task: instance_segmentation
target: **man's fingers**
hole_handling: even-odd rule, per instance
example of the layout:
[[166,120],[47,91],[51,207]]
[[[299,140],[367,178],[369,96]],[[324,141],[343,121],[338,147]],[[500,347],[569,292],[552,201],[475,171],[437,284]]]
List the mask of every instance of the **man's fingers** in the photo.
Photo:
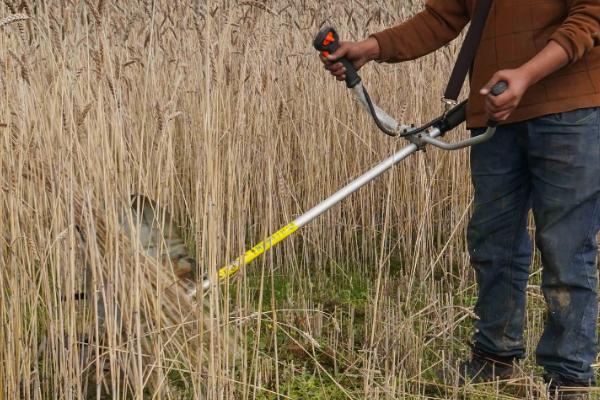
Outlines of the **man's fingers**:
[[498,121],[502,121],[506,119],[507,119],[510,114],[510,112],[508,111],[501,111],[503,112],[498,112],[490,114],[490,118],[493,120]]
[[485,109],[490,118],[497,121],[502,121],[508,118],[513,111],[516,107],[518,103],[515,99],[510,96],[506,97],[503,95],[496,97],[489,95],[485,97]]
[[[484,107],[487,114],[493,119],[501,117],[505,117],[504,119],[510,115],[516,108],[517,104],[513,102],[505,105],[499,108],[494,107],[488,102],[486,102]],[[502,120],[501,118],[496,120]]]
[[510,108],[499,110],[486,110],[487,114],[492,117],[496,115],[503,114],[507,113],[510,114],[514,111],[515,107],[510,107]]
[[499,98],[491,96],[486,96],[485,101],[486,108],[494,111],[495,112],[513,107],[514,103],[515,103],[515,99],[509,96],[505,97],[501,95]]
[[490,94],[491,90],[496,83],[500,81],[500,78],[499,80],[496,74],[495,74],[486,85],[485,84],[483,88],[481,88],[480,93],[481,95],[486,96],[489,94]]
[[346,70],[344,66],[340,63],[337,63],[331,66],[325,66],[325,70],[326,68],[331,74],[332,75],[338,77],[344,74],[345,74]]
[[349,48],[347,42],[340,42],[340,47],[333,53],[326,57],[328,61],[333,62],[334,62],[345,56],[348,52]]
[[496,121],[502,121],[507,120],[511,113],[510,111],[505,111],[501,112],[495,113],[491,115],[491,119],[495,120]]
[[517,98],[515,94],[510,89],[498,96],[494,96],[490,94],[485,97],[485,103],[491,107],[497,109],[503,109],[510,105],[511,105],[517,102]]
[[340,72],[345,70],[345,67],[340,63],[335,63],[337,64],[330,65],[326,65],[325,68],[327,70],[334,74],[340,73]]
[[515,105],[511,104],[501,108],[495,108],[491,107],[488,105],[485,106],[485,110],[488,115],[491,116],[501,113],[512,113],[516,107]]
[[493,75],[492,77],[484,87],[480,90],[480,94],[486,96],[490,94],[493,87],[498,83],[502,81],[508,81],[507,77],[502,73],[504,71],[500,71]]

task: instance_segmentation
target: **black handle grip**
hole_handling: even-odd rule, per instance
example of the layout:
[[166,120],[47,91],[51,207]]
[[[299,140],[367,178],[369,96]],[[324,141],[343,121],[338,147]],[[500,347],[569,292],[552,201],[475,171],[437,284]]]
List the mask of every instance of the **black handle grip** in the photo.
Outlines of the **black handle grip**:
[[[325,57],[333,53],[338,50],[340,46],[338,33],[332,27],[324,27],[319,32],[315,38],[313,44],[316,50],[318,50]],[[346,78],[345,80],[348,88],[353,88],[361,82],[361,79],[357,71],[351,62],[346,58],[344,57],[337,60],[342,63],[346,70],[345,74]]]
[[[498,96],[504,93],[508,88],[508,83],[505,81],[500,81],[494,85],[490,92],[490,94],[494,96]],[[499,122],[494,120],[489,119],[487,123],[487,126],[493,128],[498,126]]]
[[454,129],[461,124],[466,120],[466,110],[467,102],[463,100],[463,102],[451,109],[447,111],[442,119],[439,127],[441,132],[444,133]]

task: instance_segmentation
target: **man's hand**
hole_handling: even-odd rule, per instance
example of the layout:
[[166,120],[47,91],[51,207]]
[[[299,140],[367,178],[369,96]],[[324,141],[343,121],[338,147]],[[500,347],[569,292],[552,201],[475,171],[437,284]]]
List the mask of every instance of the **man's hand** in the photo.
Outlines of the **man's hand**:
[[340,48],[334,53],[326,57],[321,56],[321,61],[325,64],[325,68],[338,80],[341,81],[345,80],[345,67],[339,62],[336,61],[345,56],[353,64],[357,71],[367,63],[378,58],[380,53],[379,45],[376,39],[372,38],[367,39],[359,42],[340,42]]
[[[480,94],[487,96],[485,102],[485,109],[489,118],[498,121],[506,120],[517,107],[528,88],[549,75],[560,69],[567,64],[569,60],[567,52],[557,42],[551,41],[534,58],[517,69],[503,70],[497,72],[485,86],[481,89]],[[495,84],[503,80],[508,83],[508,90],[501,95],[495,97],[491,95],[490,91]]]
[[[480,90],[480,94],[486,96],[485,103],[485,110],[489,118],[496,121],[505,121],[517,107],[526,91],[531,86],[532,78],[526,70],[520,69],[502,70],[497,72],[487,84]],[[491,90],[499,81],[504,81],[508,83],[508,88],[503,94],[496,96],[491,95]]]

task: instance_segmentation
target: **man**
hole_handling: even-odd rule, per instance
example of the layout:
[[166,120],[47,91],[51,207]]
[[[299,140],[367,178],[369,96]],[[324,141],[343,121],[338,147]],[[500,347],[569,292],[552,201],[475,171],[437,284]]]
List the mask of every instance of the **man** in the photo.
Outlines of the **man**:
[[[486,381],[512,376],[515,361],[525,356],[523,337],[526,291],[532,248],[527,229],[528,212],[532,208],[536,225],[536,244],[541,252],[543,265],[542,288],[548,307],[547,323],[536,352],[537,362],[547,370],[544,378],[557,393],[557,398],[582,398],[559,389],[595,385],[594,371],[591,366],[596,356],[597,285],[596,236],[600,227],[600,109],[600,37],[600,0],[495,0],[471,73],[467,125],[474,135],[480,134],[488,118],[502,122],[493,140],[474,147],[471,152],[472,181],[475,189],[474,212],[468,228],[469,252],[476,271],[479,295],[475,310],[480,318],[473,339],[471,360],[460,366],[463,379]],[[339,80],[343,80],[345,71],[338,58],[346,56],[358,69],[370,61],[399,62],[413,59],[434,51],[455,38],[468,23],[476,5],[476,0],[428,0],[424,11],[398,26],[378,33],[361,42],[344,42],[336,53],[323,60],[328,70]],[[509,89],[497,98],[489,95],[492,86],[502,80],[508,83]]]

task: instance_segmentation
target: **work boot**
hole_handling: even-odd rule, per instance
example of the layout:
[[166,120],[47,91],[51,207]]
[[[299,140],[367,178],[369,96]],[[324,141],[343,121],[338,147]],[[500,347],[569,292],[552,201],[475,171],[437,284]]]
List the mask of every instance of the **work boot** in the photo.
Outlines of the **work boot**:
[[459,385],[463,387],[465,383],[478,383],[493,382],[497,380],[509,379],[513,376],[515,371],[514,364],[516,357],[505,357],[494,355],[473,347],[470,361],[465,361],[460,364],[459,375]]
[[544,374],[544,380],[548,386],[548,397],[552,400],[586,400],[590,399],[589,390],[591,383],[589,382],[577,382],[561,376],[553,374]]

